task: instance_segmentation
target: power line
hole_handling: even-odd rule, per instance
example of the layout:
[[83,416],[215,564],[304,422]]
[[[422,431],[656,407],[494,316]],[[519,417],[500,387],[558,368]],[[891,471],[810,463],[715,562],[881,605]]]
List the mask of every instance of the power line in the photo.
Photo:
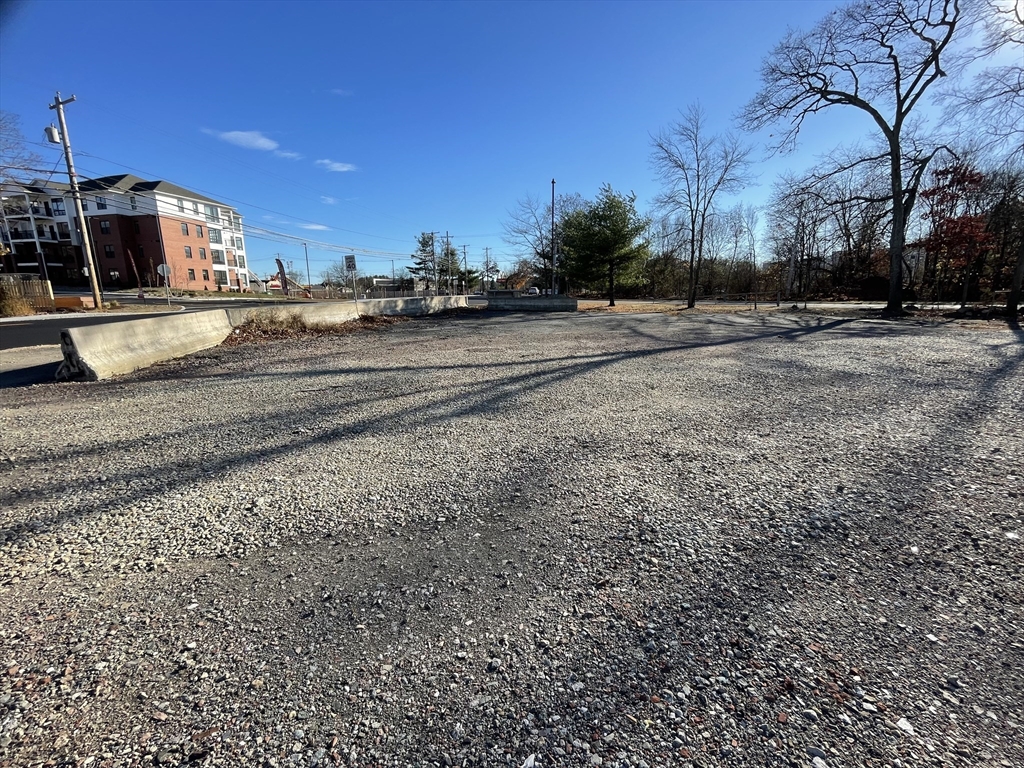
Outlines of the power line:
[[[313,221],[279,211],[267,208],[215,192],[190,185],[179,184],[177,185],[213,197],[218,197],[233,203],[280,216],[285,216],[305,223],[320,225],[320,222]],[[79,151],[79,155],[99,160],[153,178],[158,178],[173,183],[177,183],[163,175],[121,163],[84,151]],[[335,226],[330,229],[353,234],[397,242],[408,242],[403,239],[350,230],[345,228]],[[49,148],[49,145],[36,142],[25,142],[37,146]],[[102,173],[98,171],[90,171],[90,173]]]
[[[160,133],[184,144],[233,164],[243,167],[313,193],[320,197],[334,197],[328,193],[308,185],[256,166],[212,148],[187,139],[171,132],[160,126],[150,125],[140,121],[134,116],[124,114],[115,109],[103,107],[104,113],[118,115],[124,120],[135,124],[150,131]],[[413,225],[390,214],[374,211],[366,207],[350,201],[342,199],[343,203],[398,222],[406,226],[413,227]],[[91,104],[85,103],[86,110],[91,109]]]
[[[404,252],[392,252],[361,248],[357,246],[332,244],[277,231],[255,225],[243,224],[241,234],[250,238],[283,244],[300,245],[304,242],[319,250],[346,254],[353,253],[369,258],[383,260],[412,258]],[[119,201],[113,198],[105,198],[106,209],[113,209],[117,212],[122,211],[131,211],[138,215],[138,207],[132,208],[130,203]],[[173,214],[157,213],[160,217],[179,224],[183,223],[196,225],[195,219],[178,217]],[[88,194],[94,197],[106,197],[91,190]],[[147,197],[141,193],[136,193],[136,197]],[[228,232],[233,232],[229,227],[223,227]],[[91,216],[87,218],[97,218],[97,216]],[[210,222],[206,222],[208,230]],[[215,226],[215,229],[223,228]]]
[[[240,200],[234,199],[226,196],[222,196],[224,200],[232,202],[269,213],[282,216],[288,216],[302,222],[313,224],[321,224],[317,222],[270,209]],[[80,151],[80,155],[104,161],[125,169],[132,170],[147,176],[155,177],[159,175],[98,156],[88,152]],[[402,239],[351,230],[339,227],[332,227],[336,230],[369,237],[400,242],[407,242]],[[195,191],[210,195],[216,195],[216,193],[196,187]]]

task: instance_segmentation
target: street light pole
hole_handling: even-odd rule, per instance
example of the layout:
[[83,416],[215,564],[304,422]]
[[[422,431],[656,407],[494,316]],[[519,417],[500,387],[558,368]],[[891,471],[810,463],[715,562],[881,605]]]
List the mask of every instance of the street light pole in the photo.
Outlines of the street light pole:
[[552,270],[551,291],[551,295],[554,296],[556,286],[555,265],[555,188],[556,180],[553,178],[551,182],[552,188],[551,213],[551,241],[550,245],[551,249]]
[[311,282],[309,262],[308,253],[308,248],[306,243],[303,243],[304,250],[307,269],[307,290],[310,294],[310,298],[312,298],[311,293]]
[[95,308],[99,311],[103,311],[103,304],[98,281],[98,271],[87,233],[87,224],[84,214],[80,192],[74,167],[70,142],[63,108],[64,104],[73,102],[77,99],[73,94],[69,99],[62,101],[57,91],[54,104],[48,105],[50,109],[56,110],[60,127],[60,138],[63,146],[71,190],[80,232],[85,263],[89,272],[90,282]]

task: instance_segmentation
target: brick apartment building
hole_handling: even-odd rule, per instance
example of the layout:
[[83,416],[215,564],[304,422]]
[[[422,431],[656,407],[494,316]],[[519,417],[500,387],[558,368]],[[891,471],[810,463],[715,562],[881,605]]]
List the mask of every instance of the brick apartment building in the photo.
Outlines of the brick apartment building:
[[[147,181],[130,173],[81,181],[80,186],[87,226],[102,285],[109,288],[134,287],[139,280],[145,287],[165,284],[156,268],[165,263],[172,269],[167,282],[176,289],[246,291],[251,287],[245,252],[241,217],[233,207],[165,181]],[[3,271],[38,272],[56,284],[77,285],[85,282],[79,233],[69,188],[63,184],[37,182],[14,189],[4,188],[4,232],[0,233],[11,253],[1,257]],[[55,247],[63,260],[58,266],[56,256],[48,255]],[[27,208],[29,219],[22,215]]]

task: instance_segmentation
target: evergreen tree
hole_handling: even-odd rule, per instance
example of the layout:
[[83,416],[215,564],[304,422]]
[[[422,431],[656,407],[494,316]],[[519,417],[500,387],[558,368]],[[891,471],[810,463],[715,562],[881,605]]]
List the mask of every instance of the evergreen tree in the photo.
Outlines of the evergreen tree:
[[417,239],[417,250],[412,255],[413,265],[408,267],[408,271],[413,277],[425,281],[427,291],[436,290],[438,279],[438,265],[436,256],[434,234],[427,232],[422,232]]

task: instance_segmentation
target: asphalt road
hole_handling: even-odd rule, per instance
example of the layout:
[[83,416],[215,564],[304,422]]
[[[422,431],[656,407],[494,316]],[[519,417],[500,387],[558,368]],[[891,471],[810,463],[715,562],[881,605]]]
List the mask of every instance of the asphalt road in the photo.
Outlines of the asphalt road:
[[[101,315],[72,313],[53,315],[43,315],[0,322],[0,349],[43,345],[60,343],[60,329],[154,317],[170,313],[158,312],[144,314],[111,312]],[[188,302],[184,300],[172,299],[173,303],[186,309],[173,311],[193,312],[224,308],[245,308],[267,306],[267,301],[226,300],[222,301],[210,300]],[[142,304],[136,297],[119,296],[111,297],[123,304]],[[154,299],[148,299],[149,304],[155,304]]]

